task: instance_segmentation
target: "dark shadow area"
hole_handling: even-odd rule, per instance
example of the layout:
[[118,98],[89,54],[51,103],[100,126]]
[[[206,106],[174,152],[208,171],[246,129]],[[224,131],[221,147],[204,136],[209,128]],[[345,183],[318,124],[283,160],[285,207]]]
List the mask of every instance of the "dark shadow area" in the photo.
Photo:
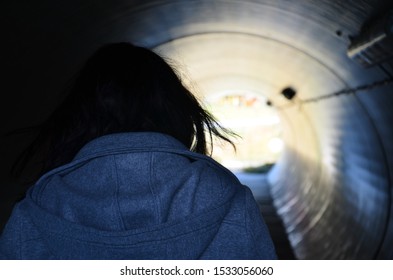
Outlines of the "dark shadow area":
[[274,206],[273,200],[270,192],[270,188],[265,174],[247,173],[241,172],[237,172],[236,175],[242,183],[246,185],[251,189],[256,200],[258,204],[265,221],[269,229],[276,251],[278,258],[284,260],[291,260],[296,259],[292,248],[289,242],[287,234],[281,218],[277,213],[277,211]]

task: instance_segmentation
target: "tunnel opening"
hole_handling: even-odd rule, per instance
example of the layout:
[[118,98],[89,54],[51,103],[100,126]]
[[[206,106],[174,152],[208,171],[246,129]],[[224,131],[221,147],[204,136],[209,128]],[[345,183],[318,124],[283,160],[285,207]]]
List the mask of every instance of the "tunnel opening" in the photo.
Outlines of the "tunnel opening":
[[275,207],[268,179],[269,174],[276,163],[281,161],[285,153],[284,134],[280,114],[264,94],[248,90],[232,89],[206,94],[204,100],[205,107],[213,114],[221,125],[235,134],[231,139],[235,145],[235,148],[227,142],[213,138],[212,157],[234,173],[241,183],[250,189],[262,213],[276,248],[276,253],[280,259],[296,259],[289,241],[282,220]]
[[218,93],[209,95],[205,101],[209,111],[216,117],[221,125],[235,133],[237,135],[233,139],[236,148],[234,148],[228,143],[220,141],[214,141],[213,144],[212,154],[213,158],[229,169],[234,172],[257,173],[267,173],[270,169],[279,159],[282,153],[284,145],[282,138],[282,130],[280,118],[275,109],[267,105],[267,99],[262,95],[253,92],[241,90],[229,90]]

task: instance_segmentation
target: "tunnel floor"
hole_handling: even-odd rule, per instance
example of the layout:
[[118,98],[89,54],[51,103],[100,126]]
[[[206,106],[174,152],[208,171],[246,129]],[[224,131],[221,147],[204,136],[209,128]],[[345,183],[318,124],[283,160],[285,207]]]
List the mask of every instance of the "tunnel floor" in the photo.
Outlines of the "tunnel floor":
[[271,195],[269,185],[265,175],[257,174],[235,173],[241,182],[246,185],[251,189],[258,204],[260,208],[262,214],[267,225],[276,249],[276,252],[279,259],[288,260],[296,259],[295,255],[291,247],[283,224],[281,219],[276,210],[273,204],[273,200]]

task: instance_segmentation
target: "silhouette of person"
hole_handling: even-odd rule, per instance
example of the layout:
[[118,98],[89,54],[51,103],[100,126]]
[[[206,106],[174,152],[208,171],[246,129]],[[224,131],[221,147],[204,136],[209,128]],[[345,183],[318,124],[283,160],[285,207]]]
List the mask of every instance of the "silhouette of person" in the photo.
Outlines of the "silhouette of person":
[[16,204],[0,238],[0,257],[6,259],[275,259],[276,255],[269,233],[250,190],[241,184],[234,175],[207,155],[212,138],[217,137],[229,142],[229,131],[219,125],[182,83],[178,76],[164,59],[150,50],[127,43],[114,43],[102,47],[88,60],[76,79],[67,97],[43,125],[37,137],[20,161],[23,165],[34,155],[38,155],[42,161],[40,177],[27,192],[25,198]]

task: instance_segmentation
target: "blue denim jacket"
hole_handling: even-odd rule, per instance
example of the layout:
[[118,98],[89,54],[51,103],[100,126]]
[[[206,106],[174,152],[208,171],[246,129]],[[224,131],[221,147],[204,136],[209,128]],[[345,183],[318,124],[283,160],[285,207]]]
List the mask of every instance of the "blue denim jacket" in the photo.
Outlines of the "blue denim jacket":
[[190,151],[182,144],[172,137],[157,133],[122,133],[104,136],[93,140],[81,149],[72,162],[55,169],[42,176],[28,192],[25,199],[16,205],[10,218],[0,238],[0,258],[11,259],[272,259],[276,257],[270,236],[256,203],[249,189],[241,184],[233,174],[210,158]]

